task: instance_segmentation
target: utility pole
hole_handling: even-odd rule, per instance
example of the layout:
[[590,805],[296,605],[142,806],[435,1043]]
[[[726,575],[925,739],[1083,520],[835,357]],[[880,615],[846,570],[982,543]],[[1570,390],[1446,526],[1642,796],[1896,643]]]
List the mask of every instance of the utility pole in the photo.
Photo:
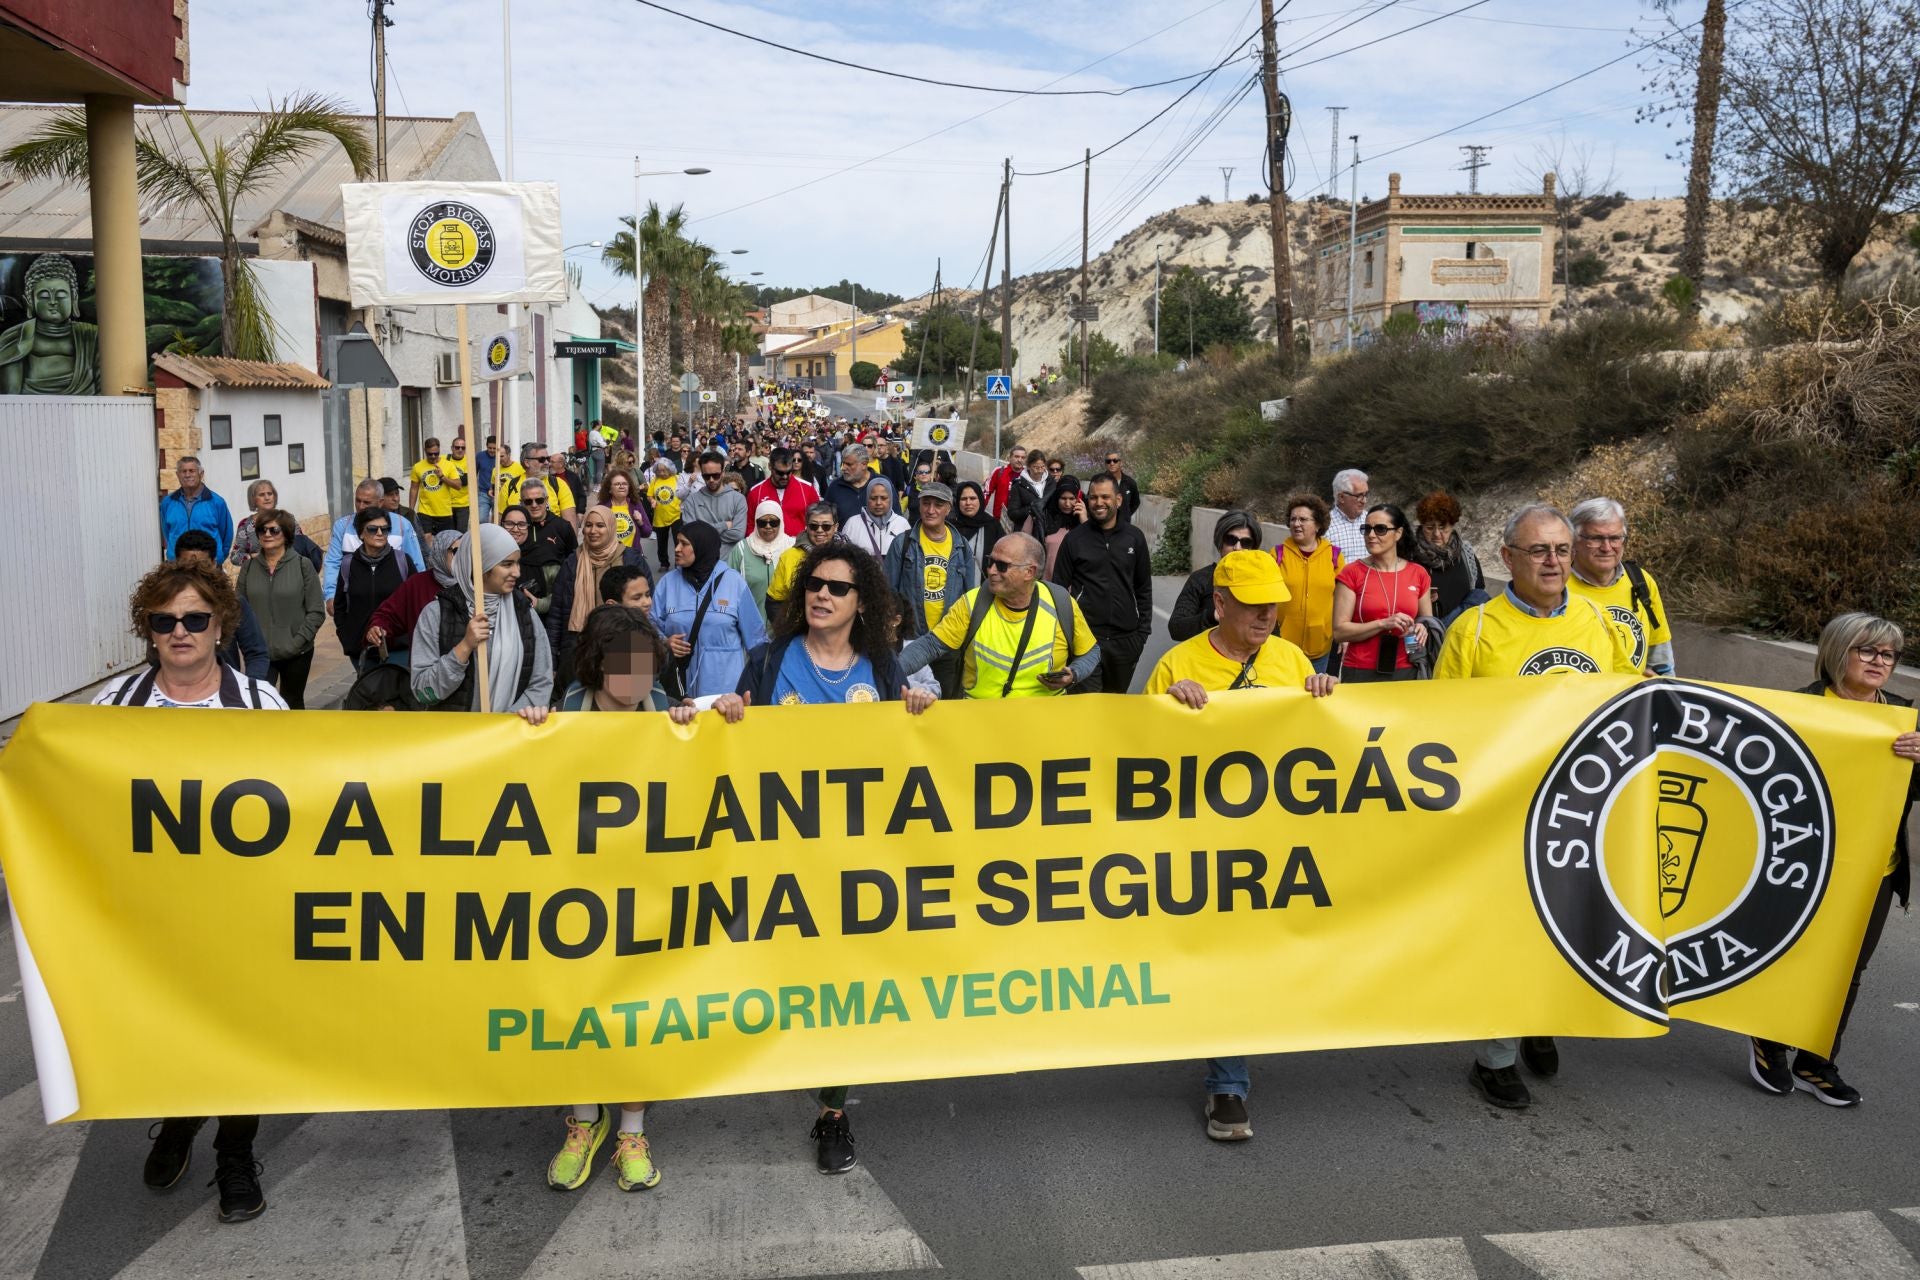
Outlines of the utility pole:
[[1221,171],[1223,175],[1223,203],[1230,203],[1231,199],[1230,192],[1230,180],[1235,168],[1228,166],[1221,166]]
[[376,121],[375,140],[377,181],[385,183],[388,179],[388,162],[386,84],[385,29],[393,24],[384,14],[390,0],[371,0],[372,33],[375,69],[374,100]]
[[1345,349],[1352,350],[1355,336],[1354,315],[1355,276],[1357,256],[1357,170],[1359,162],[1358,135],[1349,135],[1352,146],[1352,172],[1350,194],[1350,224],[1348,281],[1346,305],[1346,328]]
[[1003,180],[1003,252],[1002,305],[1001,372],[1011,377],[1013,353],[1011,338],[1011,308],[1012,294],[1010,268],[1011,260],[1011,162],[1010,157],[1004,161]]
[[[1331,116],[1331,135],[1330,162],[1328,171],[1330,188],[1337,180],[1339,145],[1339,129],[1340,115],[1347,109],[1341,105],[1326,108]],[[1331,189],[1329,195],[1334,194]]]
[[1484,158],[1493,148],[1489,145],[1478,145],[1470,144],[1458,148],[1468,154],[1468,160],[1459,167],[1469,173],[1469,194],[1479,194],[1479,171],[1491,163]]
[[1292,107],[1279,92],[1277,81],[1277,44],[1273,0],[1260,0],[1263,38],[1262,81],[1267,113],[1267,160],[1274,273],[1276,346],[1283,363],[1291,366],[1293,318],[1291,264],[1287,231],[1287,208],[1285,188],[1285,149]]
[[1089,233],[1090,211],[1090,165],[1091,151],[1089,146],[1085,152],[1083,186],[1083,225],[1080,300],[1082,315],[1079,325],[1081,377],[1081,387],[1089,385],[1090,370],[1089,349],[1089,331],[1084,309],[1088,303]]
[[849,385],[851,390],[851,365],[857,362],[857,342],[859,323],[859,316],[857,284],[851,284],[851,295],[853,311],[852,328],[850,332]]

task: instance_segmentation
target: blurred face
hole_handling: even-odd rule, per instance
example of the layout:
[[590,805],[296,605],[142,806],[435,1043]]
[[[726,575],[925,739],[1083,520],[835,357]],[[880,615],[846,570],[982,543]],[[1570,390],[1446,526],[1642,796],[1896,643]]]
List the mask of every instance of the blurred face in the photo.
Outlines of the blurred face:
[[425,457],[427,461],[434,462],[438,460],[441,455],[441,447],[436,441],[425,446]]
[[263,551],[283,551],[285,547],[284,533],[278,522],[261,517],[255,520],[256,535]]
[[1219,552],[1224,555],[1235,550],[1248,549],[1257,549],[1258,539],[1251,529],[1242,525],[1226,531],[1222,536]]
[[543,522],[547,517],[549,500],[544,488],[527,489],[522,487],[522,502],[528,508],[534,523]]
[[1541,514],[1527,518],[1516,530],[1511,542],[1501,548],[1502,559],[1510,571],[1516,593],[1535,607],[1549,607],[1560,600],[1564,592],[1572,554],[1572,533],[1564,523],[1548,515]]
[[677,567],[684,568],[690,567],[695,559],[695,551],[690,541],[683,536],[675,538],[674,553],[674,562]]
[[1044,480],[1048,472],[1048,468],[1044,457],[1034,456],[1029,460],[1028,474],[1037,481]]
[[890,512],[891,496],[887,486],[877,483],[870,486],[867,495],[867,508],[869,513],[876,518],[885,516]]
[[939,535],[946,525],[952,504],[939,499],[923,498],[919,506],[922,526],[931,534]]
[[189,492],[197,490],[203,479],[203,467],[196,461],[184,461],[176,469],[176,477],[180,487]]
[[650,614],[653,599],[650,581],[644,577],[637,577],[628,582],[618,603],[625,607],[637,609]]
[[1452,523],[1429,522],[1424,525],[1425,533],[1429,541],[1438,546],[1444,546],[1450,541],[1455,527]]
[[[162,606],[148,614],[148,629],[162,668],[173,674],[205,667],[214,657],[220,642],[219,628],[210,604],[195,588],[187,587]],[[204,628],[196,633],[188,628],[198,625]]]
[[655,656],[650,646],[638,643],[606,653],[603,662],[603,690],[611,698],[626,707],[637,707],[650,696],[656,676]]
[[1357,519],[1366,509],[1370,496],[1370,485],[1365,481],[1353,481],[1351,487],[1343,490],[1336,495],[1336,503],[1340,511],[1349,519]]
[[814,546],[824,546],[831,542],[837,533],[837,523],[831,515],[813,515],[808,517],[805,532],[809,543]]
[[204,551],[198,550],[179,551],[174,558],[179,562],[185,564],[199,563],[211,567],[213,563],[211,555]]
[[389,521],[382,519],[374,519],[367,524],[361,534],[362,539],[368,550],[376,555],[389,545],[391,527]]
[[916,484],[924,485],[932,480],[932,473],[930,468],[922,466],[915,469],[914,476],[914,480]]
[[1242,603],[1226,590],[1216,589],[1214,593],[1215,610],[1221,628],[1234,648],[1256,649],[1270,637],[1275,626],[1279,607],[1278,603],[1260,604]]
[[1886,683],[1893,671],[1898,657],[1897,651],[1886,642],[1863,642],[1847,651],[1843,682],[1852,691],[1865,695],[1877,693]]
[[506,529],[517,543],[524,544],[529,533],[528,517],[524,513],[516,512],[506,515],[501,521],[502,527]]
[[806,618],[810,629],[818,631],[850,627],[858,612],[860,603],[858,591],[840,587],[843,594],[835,595],[835,584],[850,584],[854,583],[853,566],[837,559],[818,566],[813,576],[804,582]]
[[1122,457],[1118,454],[1108,454],[1105,458],[1105,464],[1108,474],[1117,477],[1121,475],[1123,470]]
[[614,541],[614,530],[612,514],[605,508],[596,507],[590,510],[582,522],[582,536],[588,547],[596,552],[604,552]]
[[390,512],[397,511],[400,503],[400,496],[397,491],[392,493],[384,493],[381,500],[381,505]]
[[261,488],[256,492],[253,502],[255,511],[266,511],[275,509],[278,505],[277,500],[277,491],[269,484]]
[[978,515],[981,508],[981,503],[978,493],[971,489],[965,489],[959,495],[957,501],[959,511],[965,516],[970,518]]
[[1625,524],[1618,520],[1593,521],[1584,526],[1574,540],[1574,568],[1587,580],[1604,584],[1612,581],[1621,566],[1626,538]]
[[775,477],[783,480],[789,476],[793,469],[793,463],[790,457],[783,455],[770,460],[771,471]]
[[541,474],[546,474],[548,470],[549,455],[547,451],[541,450],[528,455],[525,466],[528,475]]
[[508,557],[484,575],[483,582],[486,593],[494,595],[507,595],[516,587],[520,577],[520,558],[518,552]]

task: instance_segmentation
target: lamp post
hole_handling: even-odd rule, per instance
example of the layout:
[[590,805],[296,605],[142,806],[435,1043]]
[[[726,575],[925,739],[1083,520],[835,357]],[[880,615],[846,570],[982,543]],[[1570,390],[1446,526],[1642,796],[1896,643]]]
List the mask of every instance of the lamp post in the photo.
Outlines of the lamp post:
[[636,287],[635,327],[636,419],[635,444],[642,449],[646,448],[646,409],[644,326],[644,302],[645,282],[641,228],[644,211],[640,182],[646,177],[671,176],[676,172],[689,176],[707,175],[711,170],[704,167],[689,167],[681,170],[642,171],[637,155],[634,161],[634,224],[632,233]]
[[586,248],[598,249],[603,246],[603,242],[598,239],[567,246],[563,249],[563,253],[569,253],[577,249]]

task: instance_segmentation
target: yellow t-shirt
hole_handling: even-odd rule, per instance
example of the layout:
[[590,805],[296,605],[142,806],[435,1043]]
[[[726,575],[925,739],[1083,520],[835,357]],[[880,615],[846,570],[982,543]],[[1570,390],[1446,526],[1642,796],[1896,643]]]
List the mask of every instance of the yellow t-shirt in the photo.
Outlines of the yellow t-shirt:
[[[965,641],[974,605],[984,597],[993,600],[992,615],[983,622],[972,647],[963,654],[963,687],[970,698],[999,698],[1026,622],[1026,612],[1010,609],[983,587],[974,589],[952,606],[932,631],[949,648],[958,649]],[[1040,683],[1039,676],[1087,653],[1097,642],[1076,601],[1069,600],[1073,616],[1072,652],[1069,656],[1066,636],[1055,615],[1052,595],[1043,584],[1036,584],[1034,598],[1042,610],[1025,650],[1019,654],[1014,681],[1007,697],[1050,696],[1065,692]]]
[[525,476],[524,466],[516,462],[511,464],[496,466],[494,481],[497,494],[496,511],[501,510],[520,501],[520,488]]
[[1655,627],[1644,609],[1634,607],[1630,577],[1623,569],[1609,587],[1594,586],[1576,575],[1569,575],[1569,589],[1575,595],[1589,599],[1600,605],[1626,638],[1635,667],[1645,671],[1652,646],[1671,643],[1671,633],[1667,623],[1667,613],[1656,579],[1650,574],[1646,575],[1647,593],[1659,622]]
[[946,608],[945,599],[949,560],[954,550],[954,534],[947,528],[945,541],[937,544],[931,541],[923,525],[918,533],[920,545],[925,561],[922,586],[926,629],[930,631],[938,624]]
[[561,478],[550,476],[545,478],[549,501],[549,509],[557,514],[574,509],[576,505],[575,498],[568,483]]
[[646,484],[646,493],[653,512],[652,520],[656,529],[671,526],[680,520],[680,507],[678,478],[672,475],[665,477],[655,477]]
[[[1242,663],[1224,656],[1213,643],[1214,627],[1167,650],[1149,676],[1144,693],[1161,695],[1181,680],[1192,680],[1210,692],[1230,691],[1242,673]],[[1282,688],[1300,690],[1314,673],[1311,662],[1297,645],[1275,634],[1258,651],[1243,688]]]
[[459,485],[449,483],[448,488],[452,508],[456,510],[470,508],[471,504],[470,481],[470,472],[466,460],[443,457],[440,464],[441,475],[450,481],[457,478],[467,483]]
[[632,547],[637,524],[633,519],[629,505],[624,503],[609,504],[614,520],[616,538],[624,547]]
[[1488,603],[1462,613],[1449,628],[1434,672],[1435,678],[1522,676],[1568,673],[1640,674],[1627,639],[1597,603],[1580,596],[1569,596],[1565,611],[1557,617],[1536,618],[1515,607],[1504,592]]
[[410,474],[413,484],[418,487],[416,510],[419,515],[437,518],[446,518],[452,515],[451,487],[446,484],[440,469],[441,465],[423,459],[412,467]]

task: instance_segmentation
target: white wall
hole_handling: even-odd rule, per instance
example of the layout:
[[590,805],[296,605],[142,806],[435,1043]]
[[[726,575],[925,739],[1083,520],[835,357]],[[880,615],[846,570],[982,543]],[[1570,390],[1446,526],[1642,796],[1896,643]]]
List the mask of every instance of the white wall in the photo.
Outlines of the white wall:
[[[198,455],[205,471],[205,484],[225,500],[236,521],[246,509],[247,480],[241,479],[240,452],[246,448],[259,448],[260,478],[273,481],[280,506],[303,524],[327,512],[321,394],[315,390],[211,388],[199,391],[196,423],[203,443]],[[232,417],[232,448],[213,449],[210,418],[221,413]],[[282,420],[281,445],[267,445],[264,441],[264,416],[278,413]],[[293,474],[288,468],[288,445],[305,445],[305,471]]]
[[126,601],[140,578],[159,561],[161,549],[154,481],[156,465],[153,400],[143,397],[0,396],[0,474],[85,477],[86,495],[79,518],[54,518],[50,506],[34,502],[0,503],[0,539],[10,550],[11,574],[30,573],[30,582],[13,578],[14,606],[0,610],[0,720],[18,715],[30,702],[64,696],[141,661],[145,648],[129,634]]
[[314,265],[310,261],[253,259],[250,264],[275,330],[275,359],[318,371],[321,362],[318,345],[317,288]]
[[1434,280],[1434,263],[1443,261],[1465,267],[1466,239],[1400,235],[1396,240],[1403,264],[1399,295],[1404,300],[1492,303],[1546,298],[1542,271],[1543,244],[1538,236],[1524,241],[1496,238],[1490,241],[1474,237],[1477,268],[1490,255],[1504,264],[1506,278],[1502,281]]

